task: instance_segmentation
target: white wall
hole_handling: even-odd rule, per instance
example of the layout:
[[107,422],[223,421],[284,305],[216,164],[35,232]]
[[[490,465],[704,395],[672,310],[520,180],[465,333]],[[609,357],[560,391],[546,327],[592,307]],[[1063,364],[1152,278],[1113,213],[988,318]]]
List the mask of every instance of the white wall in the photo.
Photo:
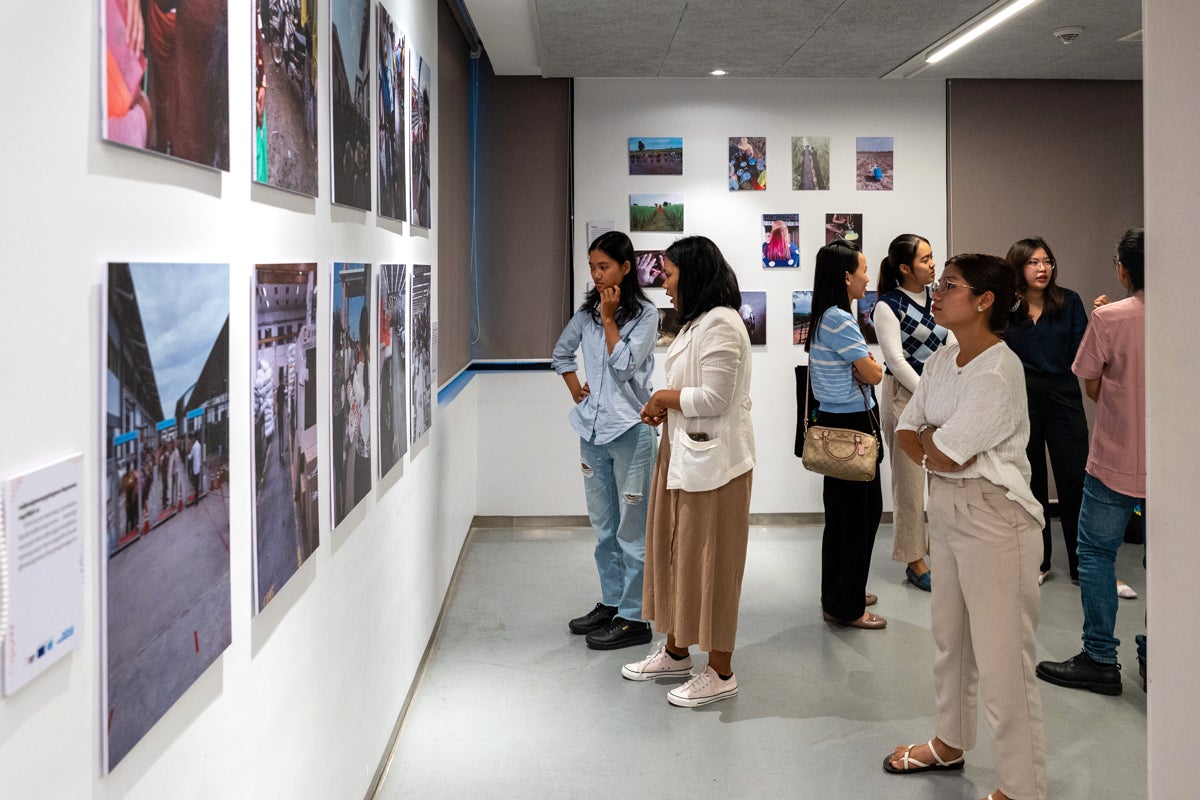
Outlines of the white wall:
[[[20,4],[7,10],[15,35],[0,55],[5,95],[20,99],[21,110],[0,127],[6,286],[0,294],[0,410],[0,475],[8,476],[74,451],[84,452],[86,475],[98,477],[104,461],[99,446],[100,352],[104,339],[98,308],[104,264],[109,260],[229,262],[231,266],[231,515],[232,645],[109,776],[100,778],[99,569],[103,554],[98,479],[85,491],[85,624],[78,649],[0,706],[0,796],[111,798],[357,797],[369,786],[429,636],[472,516],[476,465],[475,386],[438,411],[430,437],[411,450],[400,482],[373,494],[336,532],[329,531],[327,498],[322,498],[320,547],[261,615],[251,619],[250,384],[249,276],[256,262],[317,261],[321,271],[320,319],[329,320],[329,264],[335,260],[437,264],[436,243],[427,233],[378,226],[374,216],[329,206],[329,5],[319,3],[321,66],[319,78],[320,200],[310,201],[251,184],[251,1],[230,0],[231,172],[220,174],[100,143],[98,116],[99,54],[97,1],[74,0],[50,21],[39,4]],[[437,0],[387,3],[398,23],[437,73]],[[319,419],[327,420],[330,361],[328,336],[321,342]],[[328,482],[328,425],[321,424],[322,480]],[[437,98],[432,133],[437,139]]]
[[[945,87],[941,82],[774,80],[710,79],[582,79],[575,81],[575,208],[573,257],[577,305],[588,284],[586,223],[608,219],[627,232],[629,193],[674,192],[684,193],[685,234],[631,233],[636,249],[663,249],[680,235],[703,234],[714,240],[736,270],[742,290],[768,292],[767,346],[755,347],[752,386],[757,453],[752,509],[756,514],[821,511],[820,479],[805,472],[792,451],[797,417],[793,366],[807,360],[802,348],[791,344],[791,292],[812,289],[814,255],[824,241],[825,213],[864,213],[864,243],[873,285],[889,241],[900,233],[914,232],[929,238],[939,260],[946,257]],[[565,423],[571,400],[559,378],[517,373],[502,379],[502,395],[483,401],[494,405],[497,425],[506,421],[523,431],[507,452],[481,444],[481,463],[508,457],[540,471],[498,471],[480,484],[480,514],[583,514],[584,504],[576,469],[577,441]],[[857,136],[892,136],[895,140],[895,192],[856,192],[853,174]],[[685,173],[681,176],[629,176],[626,141],[635,136],[683,136]],[[761,192],[730,192],[727,188],[727,149],[729,136],[767,136],[768,189]],[[800,213],[800,270],[764,270],[761,266],[761,214]],[[826,191],[791,190],[791,137],[831,136],[831,189]],[[663,385],[662,359],[666,348],[659,348],[655,384]],[[890,475],[884,466],[885,508],[890,509]],[[657,305],[669,305],[661,288],[649,292]],[[568,447],[565,457],[545,446]],[[518,402],[503,409],[506,396]]]
[[[1146,48],[1144,60],[1145,180],[1147,247],[1146,294],[1147,317],[1148,585],[1149,665],[1151,682],[1148,703],[1148,746],[1149,798],[1161,800],[1196,796],[1200,771],[1193,746],[1200,737],[1200,694],[1196,687],[1196,666],[1200,661],[1200,643],[1185,599],[1194,596],[1200,559],[1200,538],[1196,534],[1196,453],[1200,445],[1195,419],[1197,382],[1195,370],[1194,311],[1189,289],[1195,282],[1195,254],[1200,251],[1200,229],[1196,227],[1200,198],[1195,182],[1180,165],[1179,153],[1189,152],[1200,123],[1200,52],[1195,48],[1194,34],[1200,27],[1200,6],[1192,0],[1143,0]],[[1122,642],[1121,657],[1127,670],[1135,666],[1133,642]]]

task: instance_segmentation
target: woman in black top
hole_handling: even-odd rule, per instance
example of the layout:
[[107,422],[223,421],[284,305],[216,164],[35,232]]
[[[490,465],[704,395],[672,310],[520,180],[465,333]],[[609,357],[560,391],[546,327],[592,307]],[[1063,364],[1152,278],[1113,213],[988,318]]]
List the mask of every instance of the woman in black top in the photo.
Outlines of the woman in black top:
[[1071,581],[1078,582],[1077,525],[1088,452],[1088,431],[1079,382],[1070,369],[1087,325],[1086,311],[1078,294],[1057,284],[1057,265],[1050,246],[1040,237],[1019,240],[1008,250],[1007,261],[1017,275],[1019,303],[1004,338],[1010,348],[1018,355],[1024,366],[1031,429],[1027,452],[1032,471],[1031,489],[1045,512],[1043,557],[1039,573],[1039,585],[1050,575],[1052,550],[1048,507],[1047,449],[1054,476]]

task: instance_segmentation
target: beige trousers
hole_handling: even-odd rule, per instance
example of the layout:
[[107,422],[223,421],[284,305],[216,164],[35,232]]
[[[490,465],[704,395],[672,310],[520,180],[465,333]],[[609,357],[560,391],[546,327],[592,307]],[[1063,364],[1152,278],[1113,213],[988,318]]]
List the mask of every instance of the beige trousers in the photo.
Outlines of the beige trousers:
[[891,467],[894,543],[892,559],[897,562],[907,564],[925,557],[929,553],[925,522],[925,471],[895,446],[895,432],[898,421],[913,394],[893,375],[884,374],[880,403],[880,424]]
[[1006,490],[984,479],[949,479],[931,476],[929,501],[931,554],[939,568],[931,596],[931,617],[935,651],[936,734],[949,746],[970,751],[977,742],[977,694],[981,694],[993,744],[993,754],[1001,792],[1014,800],[1045,800],[1046,773],[1042,707],[1034,670],[1036,654],[1035,630],[1038,622],[1040,598],[1037,580],[1042,551],[1041,527],[1023,507],[1006,497]]

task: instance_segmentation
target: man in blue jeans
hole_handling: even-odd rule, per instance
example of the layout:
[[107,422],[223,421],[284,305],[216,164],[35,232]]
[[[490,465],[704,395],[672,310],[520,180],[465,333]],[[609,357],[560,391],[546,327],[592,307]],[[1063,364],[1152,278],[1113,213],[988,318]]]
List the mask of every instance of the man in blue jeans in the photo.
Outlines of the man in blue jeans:
[[1115,260],[1118,278],[1131,295],[1124,300],[1107,305],[1107,298],[1099,298],[1073,365],[1073,372],[1085,381],[1086,392],[1098,405],[1084,483],[1078,530],[1079,575],[1083,616],[1083,652],[1065,662],[1039,662],[1035,671],[1038,677],[1050,683],[1110,695],[1121,695],[1122,685],[1117,653],[1119,642],[1114,633],[1118,601],[1116,591],[1115,558],[1129,520],[1139,505],[1145,510],[1146,447],[1145,438],[1144,232],[1140,227],[1127,231],[1119,246]]

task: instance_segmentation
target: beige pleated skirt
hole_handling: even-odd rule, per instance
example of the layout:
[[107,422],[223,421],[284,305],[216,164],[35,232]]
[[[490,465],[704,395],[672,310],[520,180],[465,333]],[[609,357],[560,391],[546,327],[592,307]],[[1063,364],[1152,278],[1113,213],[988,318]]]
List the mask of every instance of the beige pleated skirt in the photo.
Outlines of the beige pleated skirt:
[[672,635],[677,646],[699,645],[702,651],[734,651],[741,588],[746,556],[752,477],[751,470],[712,491],[688,492],[665,487],[670,455],[669,436],[662,436],[652,481],[645,546],[645,565],[643,595],[643,619],[652,620],[657,630]]

